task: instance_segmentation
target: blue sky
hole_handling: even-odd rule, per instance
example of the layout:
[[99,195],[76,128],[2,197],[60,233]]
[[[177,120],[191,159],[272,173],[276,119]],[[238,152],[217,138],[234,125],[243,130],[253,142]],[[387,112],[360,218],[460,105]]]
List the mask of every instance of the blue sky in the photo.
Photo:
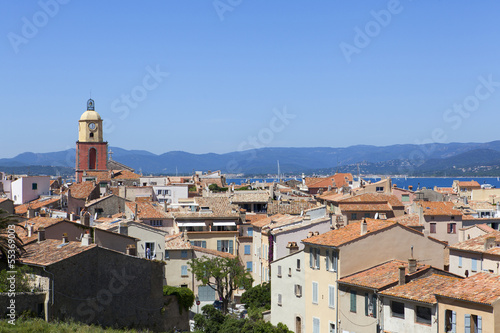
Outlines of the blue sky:
[[221,153],[256,147],[344,147],[360,144],[384,145],[429,142],[484,142],[496,140],[500,121],[500,37],[499,3],[460,1],[287,1],[283,0],[149,1],[2,1],[0,81],[3,138],[0,148],[0,157],[11,157],[25,151],[48,152],[73,148],[77,139],[77,125],[91,91],[97,110],[105,120],[105,138],[111,145],[129,149],[142,149],[157,153],[180,150],[196,153]]

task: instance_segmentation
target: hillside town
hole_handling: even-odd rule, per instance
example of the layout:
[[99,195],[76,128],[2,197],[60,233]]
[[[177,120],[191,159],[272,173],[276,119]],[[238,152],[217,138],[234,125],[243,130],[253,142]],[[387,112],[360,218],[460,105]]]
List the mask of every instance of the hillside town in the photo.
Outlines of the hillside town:
[[[295,333],[312,332],[500,332],[500,189],[482,186],[475,180],[455,180],[452,187],[401,188],[388,176],[374,183],[360,175],[345,173],[268,182],[229,183],[221,170],[200,170],[188,176],[145,175],[113,159],[103,133],[103,121],[90,98],[78,122],[75,175],[72,179],[40,175],[17,175],[0,172],[0,217],[12,216],[17,220],[12,227],[23,247],[15,261],[30,268],[32,290],[15,296],[16,312],[31,311],[47,321],[69,319],[102,326],[140,328],[156,331],[189,330],[192,317],[204,306],[214,304],[222,298],[215,289],[198,278],[190,266],[191,261],[202,258],[236,258],[251,276],[253,286],[269,283],[271,287],[271,307],[261,315],[273,325],[284,324]],[[181,311],[172,296],[165,296],[162,291],[166,285],[191,289],[197,300],[189,311]],[[231,296],[229,307],[235,312],[246,288],[238,288]],[[10,297],[5,293],[0,296],[4,319],[9,313]],[[4,270],[12,269],[3,259]]]

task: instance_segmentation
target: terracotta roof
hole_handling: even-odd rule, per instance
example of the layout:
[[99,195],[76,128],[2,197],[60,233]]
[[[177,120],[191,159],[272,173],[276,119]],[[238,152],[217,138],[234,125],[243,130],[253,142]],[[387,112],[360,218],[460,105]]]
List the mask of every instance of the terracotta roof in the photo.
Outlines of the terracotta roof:
[[[39,228],[42,227],[46,228],[64,221],[64,219],[60,218],[42,217],[38,217],[32,218],[27,220],[22,223],[18,223],[15,227],[16,232],[20,238],[25,244],[38,239],[37,233]],[[32,232],[32,236],[28,237],[28,229],[23,229],[20,225],[26,226],[31,223],[33,226]]]
[[115,195],[113,194],[108,194],[110,195],[103,196],[99,198],[89,201],[85,204],[85,207],[89,207],[97,203],[110,198],[111,197]]
[[415,279],[403,285],[390,288],[381,292],[382,295],[397,297],[425,303],[433,304],[438,303],[434,294],[439,292],[462,280],[461,278],[437,274],[432,274],[429,276]]
[[229,197],[231,198],[231,202],[238,203],[260,203],[264,202],[267,203],[270,197],[270,193],[267,191],[236,191]]
[[5,198],[0,198],[0,203],[1,203],[5,201],[9,200],[11,199]]
[[364,193],[351,197],[339,200],[338,203],[341,204],[361,204],[361,203],[365,204],[369,203],[373,204],[380,203],[385,203],[389,204],[392,208],[397,207],[404,207],[404,204],[394,195],[378,193]]
[[473,180],[469,181],[460,181],[458,182],[458,186],[463,187],[480,187],[480,184],[476,181]]
[[475,226],[484,231],[488,233],[496,231],[496,230],[492,228],[486,224],[479,224],[475,225]]
[[371,203],[361,204],[354,204],[348,203],[350,204],[339,204],[339,209],[343,212],[357,212],[361,211],[382,212],[390,212],[394,210],[387,204],[375,204]]
[[92,182],[83,182],[81,183],[75,183],[70,186],[71,194],[72,197],[78,199],[84,199],[88,198],[90,194],[91,194],[95,187],[95,184]]
[[119,170],[117,171],[115,170],[112,178],[115,179],[122,179],[126,180],[131,179],[139,179],[141,176],[135,173],[128,170]]
[[86,177],[94,177],[96,178],[96,182],[98,183],[102,181],[107,181],[108,183],[111,179],[111,171],[109,170],[105,170],[107,171],[86,171]]
[[138,219],[163,219],[168,218],[162,207],[158,203],[154,202],[126,202],[126,206],[130,209],[132,213],[135,213],[135,206],[137,203],[138,215]]
[[271,216],[270,217],[271,223],[266,226],[267,228],[271,230],[293,224],[301,222],[304,220],[304,216],[290,215],[286,215],[279,214]]
[[351,196],[342,193],[338,193],[335,191],[328,191],[316,197],[317,198],[323,200],[330,201],[334,201],[336,202],[342,199],[344,199],[349,197]]
[[205,248],[200,247],[196,246],[193,246],[193,249],[196,251],[200,252],[217,256],[225,258],[232,259],[236,258],[236,256],[229,253],[219,251]]
[[[494,230],[483,235],[467,240],[461,242],[450,246],[450,249],[454,249],[468,251],[492,254],[496,255],[500,255],[500,231]],[[494,238],[491,248],[485,249],[485,243],[487,238]]]
[[470,200],[468,203],[470,207],[471,208],[475,210],[496,210],[496,205],[492,205],[491,203],[483,201],[476,201]]
[[[271,223],[271,217],[267,217],[267,216],[264,218],[262,218],[255,221],[251,223],[254,227],[262,228],[263,227]],[[285,216],[282,214],[276,214],[272,216]]]
[[260,214],[246,213],[245,217],[246,221],[246,223],[248,223],[252,224],[260,220],[268,218],[266,214]]
[[[343,283],[376,289],[380,289],[392,284],[399,282],[399,267],[404,266],[405,268],[405,274],[409,274],[407,261],[396,260],[392,260],[362,271],[345,277],[338,280],[341,283]],[[431,266],[417,265],[417,273]]]
[[178,234],[170,235],[166,235],[165,238],[165,250],[170,250],[189,249],[193,249],[193,247],[190,242],[191,241],[185,241],[182,233],[176,233]]
[[27,211],[29,206],[32,209],[38,209],[57,202],[60,201],[60,197],[43,197],[45,198],[40,198],[25,204],[20,205],[15,207],[15,213],[18,214],[25,214]]
[[408,227],[423,226],[420,222],[419,219],[419,215],[415,213],[416,214],[405,214],[398,217],[394,217],[387,220],[397,222]]
[[418,203],[423,209],[423,215],[444,216],[453,216],[462,215],[461,211],[454,208],[454,202],[444,202],[428,201],[418,202]]
[[384,230],[396,226],[395,222],[383,220],[376,220],[366,218],[367,226],[367,232],[365,235],[361,235],[360,231],[361,229],[360,222],[356,222],[339,229],[329,231],[325,233],[302,240],[302,242],[307,244],[331,246],[337,247],[348,243],[357,239],[367,237],[375,232]]
[[455,190],[451,187],[435,187],[435,191],[439,193],[446,194],[454,194],[455,192]]
[[477,303],[491,305],[500,298],[500,276],[485,272],[481,272],[472,276],[441,288],[435,295]]
[[80,242],[71,241],[62,246],[62,240],[52,239],[48,239],[41,242],[36,242],[25,246],[26,252],[20,259],[23,264],[34,264],[43,266],[47,266],[71,257],[98,246],[95,244],[91,244],[87,246],[83,246]]
[[171,210],[172,214],[177,218],[240,218],[240,208],[235,204],[231,204],[230,199],[226,196],[210,197],[194,197],[195,202],[201,207],[207,207],[210,209],[207,211],[198,211],[194,212],[183,209],[177,210]]
[[274,200],[269,202],[267,206],[267,214],[271,215],[278,214],[284,214],[299,215],[304,211],[318,206],[317,205],[316,202],[304,201],[292,201],[288,203],[280,201]]

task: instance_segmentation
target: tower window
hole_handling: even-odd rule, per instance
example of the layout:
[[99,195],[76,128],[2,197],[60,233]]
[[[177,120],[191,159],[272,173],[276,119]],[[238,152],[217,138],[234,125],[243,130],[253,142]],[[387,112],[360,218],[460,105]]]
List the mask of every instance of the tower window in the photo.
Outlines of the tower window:
[[96,166],[97,152],[95,148],[91,148],[89,151],[89,169],[91,170],[96,169]]
[[91,132],[89,135],[90,138],[93,138],[94,137],[94,133]]

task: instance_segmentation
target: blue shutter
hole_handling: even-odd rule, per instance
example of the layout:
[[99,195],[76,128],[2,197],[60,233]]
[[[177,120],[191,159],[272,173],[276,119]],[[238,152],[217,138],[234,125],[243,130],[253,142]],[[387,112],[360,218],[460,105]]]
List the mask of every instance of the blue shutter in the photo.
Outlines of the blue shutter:
[[188,275],[187,265],[182,265],[181,268],[181,275],[184,276]]
[[477,271],[477,259],[473,258],[472,259],[472,271]]
[[206,241],[202,241],[202,248],[206,248]]
[[462,256],[459,256],[459,265],[458,263],[459,267],[462,267]]
[[456,333],[456,312],[454,311],[452,311],[452,333]]
[[313,333],[319,333],[320,331],[320,319],[318,318],[313,318]]
[[477,316],[477,331],[478,333],[482,333],[482,318],[481,316]]
[[253,236],[253,228],[251,227],[247,229],[248,236]]
[[229,253],[233,254],[233,240],[230,240],[229,243]]
[[336,273],[338,269],[338,264],[339,252],[337,251],[335,251],[331,254],[333,254],[333,264],[332,262],[333,269]]
[[217,240],[217,251],[221,251],[222,245],[221,240]]
[[329,285],[329,307],[334,308],[335,306],[335,290],[334,286]]
[[195,246],[195,245],[194,241],[190,241],[191,245],[194,246]]
[[312,289],[313,293],[312,298],[312,302],[316,304],[318,303],[318,284],[317,282],[313,282],[312,285]]
[[316,268],[319,269],[320,269],[320,250],[318,247],[316,250]]
[[464,327],[465,325],[465,333],[471,333],[470,319],[470,314],[465,314]]
[[326,269],[328,272],[329,268],[329,250],[326,250],[325,259],[326,259],[325,261]]

